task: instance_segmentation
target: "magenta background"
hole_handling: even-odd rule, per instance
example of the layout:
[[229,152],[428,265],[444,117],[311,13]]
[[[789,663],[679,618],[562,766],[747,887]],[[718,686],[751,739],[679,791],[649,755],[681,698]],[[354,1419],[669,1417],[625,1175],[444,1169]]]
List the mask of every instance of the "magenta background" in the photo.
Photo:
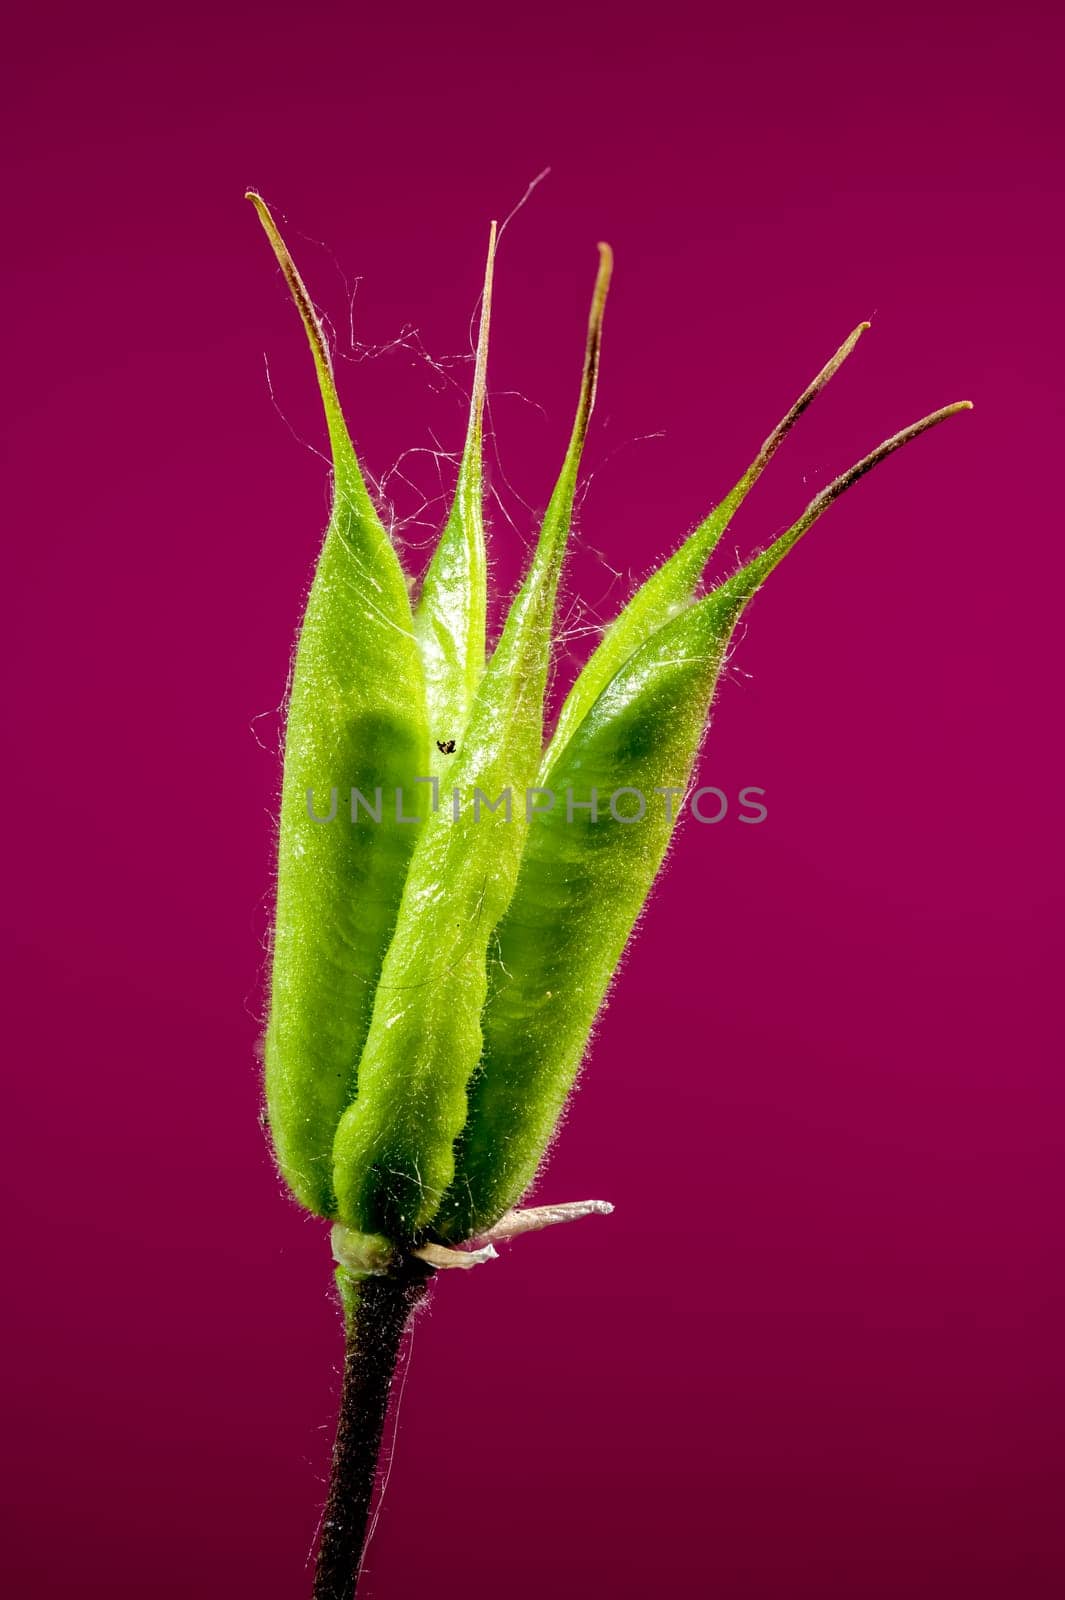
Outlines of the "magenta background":
[[[259,1135],[255,1048],[270,865],[276,719],[291,638],[325,514],[325,472],[272,407],[263,369],[295,434],[322,443],[307,351],[243,189],[256,183],[282,212],[314,293],[346,336],[345,274],[358,277],[357,338],[383,345],[410,322],[436,356],[464,351],[488,218],[506,213],[542,166],[554,169],[503,241],[491,380],[502,459],[516,491],[542,506],[567,428],[598,237],[618,254],[587,495],[569,590],[609,609],[618,595],[591,546],[638,574],[725,490],[799,388],[860,317],[875,327],[736,523],[743,549],[773,534],[833,472],[914,415],[965,396],[978,408],[894,461],[833,511],[755,606],[703,760],[704,781],[768,788],[766,826],[685,829],[602,1028],[543,1195],[609,1195],[617,1217],[527,1242],[470,1279],[444,1281],[416,1334],[396,1456],[365,1590],[372,1597],[711,1596],[718,1600],[1046,1597],[1062,1593],[1062,1095],[1052,1049],[1060,1040],[1060,508],[1049,474],[1060,444],[1060,26],[1049,5],[705,8],[486,7],[458,10],[409,4],[389,22],[366,7],[48,7],[7,34],[6,314],[11,583],[7,605],[8,1102],[4,1159],[9,1420],[3,1461],[4,1563],[15,1595],[300,1596],[321,1492],[339,1351],[323,1230],[284,1202]],[[365,461],[380,474],[409,446],[459,440],[460,405],[427,365],[402,350],[342,367],[341,386]],[[522,544],[496,517],[497,578],[512,583]],[[419,495],[395,483],[401,515]]]

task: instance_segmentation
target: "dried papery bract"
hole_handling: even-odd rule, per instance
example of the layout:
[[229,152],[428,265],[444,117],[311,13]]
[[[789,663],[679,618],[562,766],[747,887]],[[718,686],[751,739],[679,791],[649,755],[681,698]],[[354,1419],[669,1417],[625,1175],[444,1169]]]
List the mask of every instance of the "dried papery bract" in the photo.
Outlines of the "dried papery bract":
[[[763,581],[836,498],[887,456],[968,405],[946,406],[892,437],[822,491],[783,536],[699,598],[705,567],[741,504],[792,427],[854,349],[867,324],[860,324],[798,398],[734,488],[626,604],[583,668],[545,745],[543,721],[557,593],[597,377],[612,254],[601,244],[574,425],[529,567],[490,659],[485,663],[486,565],[481,441],[497,231],[490,232],[470,409],[453,503],[412,611],[407,577],[367,490],[341,409],[322,325],[265,202],[250,194],[305,325],[324,406],[333,460],[333,508],[300,632],[287,717],[266,1074],[268,1113],[279,1169],[307,1209],[329,1219],[348,1336],[344,1393],[315,1580],[315,1600],[350,1600],[361,1557],[389,1383],[405,1320],[436,1271],[491,1262],[497,1242],[533,1229],[610,1211],[603,1201],[520,1209],[570,1093],[597,1011],[670,845],[677,807],[651,806],[624,824],[596,806],[596,794],[682,792],[689,781],[737,622]],[[379,821],[356,805],[351,820],[315,821],[307,795],[384,795]],[[510,810],[429,804],[434,782],[467,797],[512,795]],[[576,803],[528,810],[523,796],[539,786]],[[423,796],[420,821],[391,798]]]

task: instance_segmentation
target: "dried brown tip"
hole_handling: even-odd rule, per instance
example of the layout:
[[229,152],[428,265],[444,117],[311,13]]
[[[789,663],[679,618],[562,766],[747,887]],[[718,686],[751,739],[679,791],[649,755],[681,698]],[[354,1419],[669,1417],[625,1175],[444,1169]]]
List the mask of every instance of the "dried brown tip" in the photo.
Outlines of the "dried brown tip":
[[594,404],[598,374],[605,306],[613,269],[613,252],[608,244],[599,242],[599,263],[589,316],[585,356],[580,395],[570,449],[579,451],[583,443]]
[[830,381],[852,352],[863,334],[872,326],[867,320],[856,327],[796,401],[782,420],[764,442],[748,476],[751,482],[760,475],[795,423]]

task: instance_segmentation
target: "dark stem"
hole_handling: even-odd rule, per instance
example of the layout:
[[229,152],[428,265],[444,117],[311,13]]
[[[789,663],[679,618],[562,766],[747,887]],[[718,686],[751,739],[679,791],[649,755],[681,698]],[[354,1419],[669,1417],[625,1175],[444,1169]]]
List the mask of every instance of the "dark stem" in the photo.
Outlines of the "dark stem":
[[338,1278],[344,1303],[346,1335],[343,1382],[328,1494],[317,1551],[313,1600],[352,1600],[361,1568],[377,1474],[377,1466],[393,1377],[404,1331],[415,1307],[426,1294],[431,1271],[414,1261],[402,1271],[353,1280],[340,1271]]

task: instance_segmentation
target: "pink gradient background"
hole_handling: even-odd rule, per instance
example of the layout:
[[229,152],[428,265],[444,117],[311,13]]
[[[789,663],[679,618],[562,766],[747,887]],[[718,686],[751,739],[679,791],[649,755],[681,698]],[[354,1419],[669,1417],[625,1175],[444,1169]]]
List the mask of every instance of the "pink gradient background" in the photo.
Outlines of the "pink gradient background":
[[[542,1195],[611,1197],[617,1216],[525,1242],[468,1279],[443,1281],[416,1331],[396,1454],[364,1591],[371,1597],[712,1596],[716,1600],[1048,1600],[1065,1586],[1063,1426],[1060,762],[1061,511],[1047,471],[1060,446],[1061,26],[1049,4],[682,8],[488,7],[328,7],[47,7],[9,22],[4,69],[8,514],[7,1073],[4,1564],[12,1596],[301,1596],[322,1488],[340,1350],[324,1230],[284,1201],[258,1129],[257,1039],[277,768],[275,708],[326,505],[321,423],[303,339],[243,189],[257,184],[285,217],[304,272],[347,349],[347,277],[358,278],[356,338],[384,346],[411,323],[435,357],[465,352],[486,229],[548,164],[553,172],[509,228],[499,257],[493,416],[519,534],[495,516],[496,577],[511,586],[531,523],[516,496],[542,507],[568,426],[598,237],[618,254],[587,492],[568,588],[606,614],[623,592],[599,559],[636,576],[728,487],[792,397],[858,319],[875,330],[778,459],[735,527],[744,550],[778,530],[833,473],[911,417],[962,396],[978,408],[896,459],[834,510],[759,599],[715,715],[703,781],[768,789],[767,825],[685,829],[604,1022]],[[341,388],[365,462],[381,475],[406,448],[460,439],[456,387],[401,347],[341,368]],[[405,518],[437,481],[423,455],[391,486]]]

